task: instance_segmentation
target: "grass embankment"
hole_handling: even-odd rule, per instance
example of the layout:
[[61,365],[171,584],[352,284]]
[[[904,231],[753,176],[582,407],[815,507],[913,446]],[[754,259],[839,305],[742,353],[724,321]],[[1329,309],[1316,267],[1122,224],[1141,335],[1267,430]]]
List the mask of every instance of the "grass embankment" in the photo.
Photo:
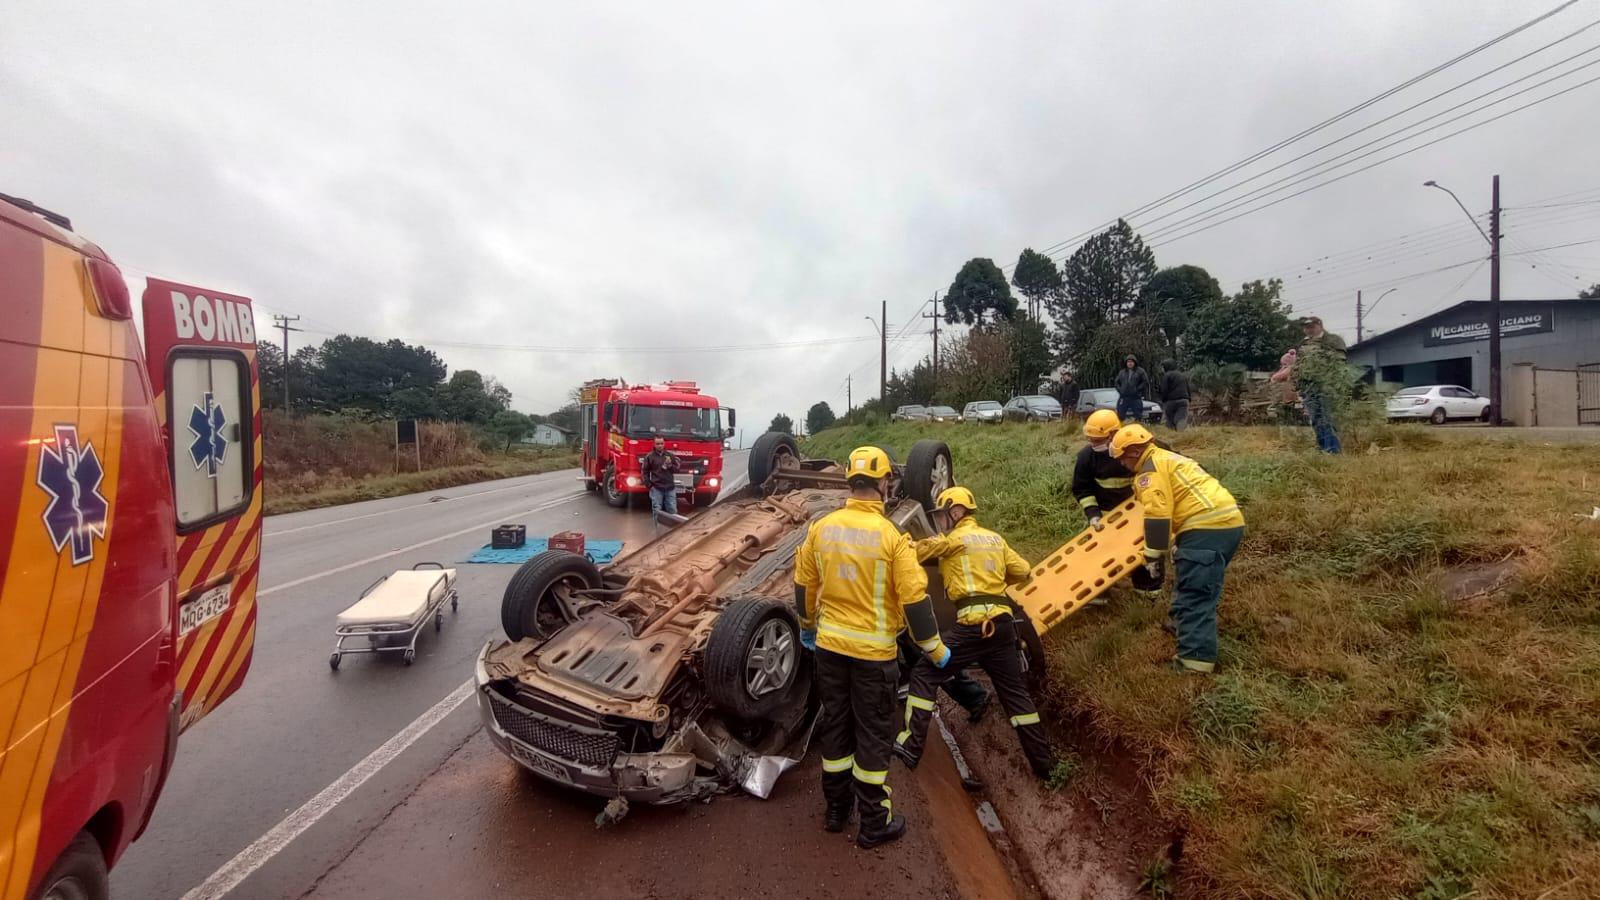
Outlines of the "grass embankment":
[[309,416],[289,418],[271,410],[264,416],[265,512],[269,515],[533,474],[577,466],[576,453],[566,448],[539,449],[517,448],[509,453],[484,452],[474,431],[462,424],[421,422],[420,447],[422,471],[407,471],[416,465],[417,455],[395,459],[393,423],[369,423],[341,416]]
[[[1165,611],[1123,591],[1108,607],[1084,610],[1050,634],[1052,687],[1046,705],[1089,721],[1102,736],[1133,750],[1162,815],[1184,829],[1184,883],[1197,894],[1258,897],[1590,897],[1600,884],[1600,523],[1573,518],[1600,503],[1600,462],[1593,447],[1457,441],[1444,442],[1418,427],[1379,428],[1347,440],[1346,447],[1382,449],[1331,458],[1313,453],[1307,429],[1214,427],[1166,436],[1228,485],[1244,507],[1250,530],[1229,574],[1221,610],[1221,663],[1216,677],[1176,676],[1163,670],[1173,642],[1161,629]],[[937,436],[951,443],[958,479],[976,490],[984,520],[1036,560],[1084,525],[1067,492],[1074,426],[950,427],[900,425],[828,430],[810,441],[809,452],[836,458],[869,441],[892,447],[899,459],[920,437]]]

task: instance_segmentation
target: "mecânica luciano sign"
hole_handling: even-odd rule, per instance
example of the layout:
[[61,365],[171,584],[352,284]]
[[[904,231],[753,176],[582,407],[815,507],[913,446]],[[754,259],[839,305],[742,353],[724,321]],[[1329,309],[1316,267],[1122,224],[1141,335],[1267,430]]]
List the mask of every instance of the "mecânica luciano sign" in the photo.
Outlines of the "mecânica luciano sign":
[[[1481,318],[1461,319],[1435,324],[1429,327],[1423,342],[1424,346],[1437,346],[1457,343],[1488,340],[1490,330],[1487,315]],[[1554,321],[1553,308],[1547,307],[1525,308],[1501,317],[1501,336],[1508,337],[1553,332]]]

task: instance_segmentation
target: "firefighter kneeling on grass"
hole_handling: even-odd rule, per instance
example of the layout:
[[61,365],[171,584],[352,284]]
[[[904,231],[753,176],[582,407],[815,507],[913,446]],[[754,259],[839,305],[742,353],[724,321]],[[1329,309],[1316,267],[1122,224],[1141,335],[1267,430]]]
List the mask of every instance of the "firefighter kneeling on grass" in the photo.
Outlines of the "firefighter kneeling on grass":
[[1243,539],[1245,522],[1232,494],[1192,459],[1157,446],[1148,429],[1131,423],[1118,430],[1111,443],[1111,453],[1133,474],[1135,492],[1144,510],[1146,567],[1158,583],[1164,576],[1165,557],[1170,546],[1176,572],[1171,611],[1176,630],[1177,653],[1171,667],[1176,671],[1211,673],[1217,661],[1217,612],[1227,567]]
[[905,727],[896,740],[895,753],[914,769],[922,753],[938,687],[971,664],[984,669],[1017,734],[1034,773],[1043,779],[1050,774],[1054,755],[1025,680],[1012,608],[1005,594],[1007,586],[1027,581],[1031,567],[1001,536],[980,526],[973,514],[979,507],[970,489],[954,486],[939,494],[935,515],[945,520],[946,533],[916,542],[917,556],[924,562],[937,560],[947,593],[957,612],[957,623],[949,640],[950,661],[941,665],[924,658],[914,667],[906,704]]
[[815,731],[823,758],[823,791],[826,801],[825,830],[841,832],[850,818],[852,796],[860,817],[857,845],[866,849],[901,837],[906,829],[904,818],[893,813],[887,779],[896,725],[896,705],[898,681],[897,636],[905,627],[935,666],[944,664],[951,658],[939,635],[922,568],[911,543],[885,516],[884,480],[891,474],[891,463],[885,451],[871,446],[853,450],[846,465],[850,496],[844,507],[813,523],[795,557],[796,602],[802,624],[802,643],[814,650],[821,709]]

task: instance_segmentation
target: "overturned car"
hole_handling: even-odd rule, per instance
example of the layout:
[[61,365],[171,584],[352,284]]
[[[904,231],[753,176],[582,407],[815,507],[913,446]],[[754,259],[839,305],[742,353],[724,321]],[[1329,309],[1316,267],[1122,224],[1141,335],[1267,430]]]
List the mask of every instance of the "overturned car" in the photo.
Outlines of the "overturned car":
[[[812,521],[842,506],[848,494],[843,468],[831,461],[802,459],[793,437],[769,432],[754,443],[749,462],[750,486],[603,567],[559,550],[537,555],[516,572],[503,594],[502,623],[508,639],[488,642],[479,655],[475,674],[481,716],[492,741],[511,758],[544,778],[600,796],[657,804],[699,798],[741,787],[763,797],[778,774],[802,754],[815,711],[809,652],[803,649],[792,601],[793,556]],[[919,441],[891,476],[886,513],[900,529],[919,539],[933,533],[927,511],[940,491],[954,483],[950,452],[942,441]]]

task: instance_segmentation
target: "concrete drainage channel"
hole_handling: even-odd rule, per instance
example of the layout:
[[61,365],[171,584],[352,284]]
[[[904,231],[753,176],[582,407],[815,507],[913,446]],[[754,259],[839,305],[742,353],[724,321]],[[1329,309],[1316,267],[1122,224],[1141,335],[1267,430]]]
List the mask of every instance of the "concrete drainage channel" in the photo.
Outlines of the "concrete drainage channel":
[[935,719],[943,740],[931,746],[946,746],[954,762],[953,773],[962,780],[980,782],[982,788],[965,796],[1012,884],[1008,892],[983,894],[989,896],[1060,898],[1130,897],[1140,895],[1142,881],[1156,871],[1164,889],[1177,890],[1172,855],[1182,839],[1156,817],[1145,785],[1127,754],[1095,745],[1081,723],[1058,723],[1052,736],[1064,757],[1075,761],[1075,774],[1059,789],[1048,788],[1033,776],[1012,729],[1002,717],[991,716],[978,725],[969,724],[959,709],[942,698]]

